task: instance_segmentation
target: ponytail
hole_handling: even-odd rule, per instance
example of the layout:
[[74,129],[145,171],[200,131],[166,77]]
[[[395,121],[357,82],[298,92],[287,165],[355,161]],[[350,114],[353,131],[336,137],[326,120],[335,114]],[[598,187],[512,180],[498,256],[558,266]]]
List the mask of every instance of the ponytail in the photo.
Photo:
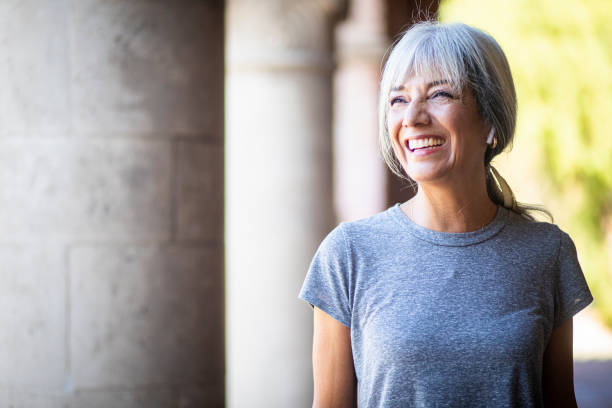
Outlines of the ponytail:
[[531,204],[518,203],[512,190],[506,181],[491,164],[487,165],[486,180],[486,184],[488,195],[494,203],[510,210],[529,220],[535,220],[534,214],[531,212],[538,212],[543,213],[553,222],[553,215],[543,206]]

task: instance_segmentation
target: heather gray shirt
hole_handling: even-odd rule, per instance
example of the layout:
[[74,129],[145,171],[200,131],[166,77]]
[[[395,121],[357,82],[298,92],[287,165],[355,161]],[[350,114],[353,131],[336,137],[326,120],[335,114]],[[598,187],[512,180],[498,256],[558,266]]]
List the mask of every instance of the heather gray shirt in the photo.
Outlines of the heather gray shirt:
[[359,407],[521,407],[542,406],[542,363],[544,351],[552,331],[591,302],[592,298],[577,259],[574,244],[568,235],[552,224],[527,221],[510,211],[500,207],[494,220],[481,230],[465,233],[445,233],[428,230],[412,222],[397,205],[384,212],[364,220],[341,224],[328,235],[317,250],[301,290],[299,297],[322,310],[350,329],[353,357],[358,383]]

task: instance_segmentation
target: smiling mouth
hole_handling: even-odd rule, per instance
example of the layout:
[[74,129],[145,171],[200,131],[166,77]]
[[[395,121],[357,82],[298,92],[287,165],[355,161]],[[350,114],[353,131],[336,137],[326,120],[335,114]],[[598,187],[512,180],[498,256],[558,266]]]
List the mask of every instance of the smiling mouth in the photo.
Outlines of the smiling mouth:
[[428,137],[430,138],[409,139],[405,142],[406,146],[409,150],[413,152],[418,150],[422,150],[435,147],[440,146],[444,143],[444,139],[437,137]]

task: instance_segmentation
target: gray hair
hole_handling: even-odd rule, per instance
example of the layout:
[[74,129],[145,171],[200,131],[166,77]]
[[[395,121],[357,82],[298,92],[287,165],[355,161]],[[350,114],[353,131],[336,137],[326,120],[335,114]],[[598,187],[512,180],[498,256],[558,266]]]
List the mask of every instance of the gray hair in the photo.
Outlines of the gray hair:
[[392,88],[400,84],[407,76],[416,75],[435,80],[442,78],[449,81],[455,93],[461,96],[464,89],[469,88],[472,92],[482,119],[494,127],[497,144],[494,148],[488,147],[484,157],[488,193],[493,202],[506,207],[530,219],[534,218],[526,212],[531,210],[547,211],[538,206],[517,203],[507,183],[497,172],[491,169],[490,161],[512,143],[516,125],[517,107],[516,94],[510,68],[504,53],[495,39],[488,34],[476,28],[460,23],[447,24],[429,21],[415,24],[402,35],[393,48],[385,64],[381,81],[379,104],[379,140],[384,160],[393,173],[402,178],[410,180],[403,172],[402,167],[395,155],[391,143],[387,126],[387,117],[389,109],[388,96]]

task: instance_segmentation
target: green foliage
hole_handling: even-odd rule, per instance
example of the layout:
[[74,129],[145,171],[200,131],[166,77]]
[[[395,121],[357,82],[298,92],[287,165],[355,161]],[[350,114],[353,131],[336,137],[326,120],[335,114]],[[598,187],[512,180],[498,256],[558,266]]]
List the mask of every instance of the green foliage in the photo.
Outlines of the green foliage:
[[442,2],[440,9],[441,21],[460,21],[484,29],[500,42],[507,55],[515,81],[519,104],[519,118],[517,126],[517,138],[525,138],[532,142],[542,175],[535,176],[551,181],[556,195],[553,199],[562,203],[558,208],[567,212],[559,217],[568,221],[564,226],[576,241],[582,265],[595,298],[595,302],[608,324],[612,326],[612,270],[606,249],[606,233],[612,241],[612,97],[612,3],[608,0],[508,0],[504,1],[468,0],[448,0]]

